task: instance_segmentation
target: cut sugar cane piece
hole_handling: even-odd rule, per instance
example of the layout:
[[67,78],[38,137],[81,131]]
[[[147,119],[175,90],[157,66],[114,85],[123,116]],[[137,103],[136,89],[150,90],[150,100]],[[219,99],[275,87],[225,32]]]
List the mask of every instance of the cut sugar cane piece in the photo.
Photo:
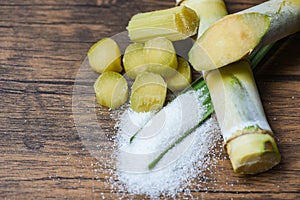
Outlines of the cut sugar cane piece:
[[89,49],[88,53],[88,57],[89,63],[91,67],[95,72],[102,73],[108,71],[122,72],[121,59],[121,53],[118,45],[113,39],[109,38],[104,38],[96,43]]
[[206,73],[205,77],[211,96],[216,114],[233,168],[235,172],[246,174],[254,174],[266,171],[276,165],[280,162],[280,155],[275,142],[272,137],[273,133],[266,119],[256,86],[255,82],[249,62],[246,60],[242,60],[224,67]]
[[127,76],[132,79],[135,79],[137,75],[147,71],[147,68],[145,63],[144,54],[144,44],[140,43],[135,43],[128,45],[128,46],[125,51],[123,58],[123,62],[124,68],[125,71]]
[[[300,30],[300,0],[271,0],[232,15],[226,16],[212,25],[195,44],[190,53],[190,61],[196,70],[205,70],[218,68],[238,60],[252,51],[268,44],[273,43],[283,38]],[[265,34],[261,36],[266,19],[263,17],[257,18],[254,14],[252,18],[250,15],[255,13],[264,15],[269,18],[270,24]],[[248,15],[251,19],[246,20],[248,23],[240,26],[241,21],[240,18],[247,18]],[[246,36],[251,38],[248,42],[243,39]],[[219,56],[220,52],[224,53],[224,55]],[[261,41],[258,46],[257,40]],[[240,32],[240,36],[236,34]],[[227,37],[231,35],[235,37]]]
[[146,72],[150,72],[159,74],[164,77],[169,77],[173,75],[176,71],[177,67],[177,58],[175,49],[171,41],[162,37],[147,40],[145,44],[139,43],[135,43],[131,44],[126,48],[125,53],[123,59],[123,63],[125,71],[130,79],[135,79],[137,75]]
[[177,58],[178,62],[178,67],[174,75],[169,78],[166,79],[167,85],[170,90],[174,91],[181,90],[185,88],[191,83],[192,79],[191,70],[188,62],[183,58],[181,57],[179,57]]
[[256,46],[258,45],[262,38],[269,28],[270,24],[269,16],[257,13],[246,13],[244,14],[240,14],[228,15],[218,21],[209,28],[207,30],[197,41],[193,46],[189,53],[189,60],[194,68],[197,70],[209,70],[224,66],[242,58],[251,53]]
[[116,109],[117,108],[126,102],[128,97],[128,87],[126,79],[120,74],[116,72],[112,72],[108,71],[101,74],[96,81],[94,85],[94,89],[96,94],[96,99],[99,104],[112,109]]
[[225,4],[223,0],[183,0],[178,4],[186,6],[194,10],[197,14],[200,20],[200,22],[198,32],[198,36],[201,36],[211,24],[228,14],[226,8]]
[[145,62],[147,66],[147,71],[159,74],[164,77],[169,77],[173,75],[175,70],[178,66],[177,62],[177,58],[175,49],[171,41],[163,37],[159,37],[146,41],[144,48],[144,56]]
[[166,96],[167,88],[167,86],[165,82],[161,76],[157,74],[146,72],[145,73],[138,75],[132,86],[132,91],[130,99],[131,103],[131,107],[134,111],[139,112],[146,112],[158,110],[162,108],[164,104]]
[[199,19],[196,13],[191,9],[184,6],[179,6],[173,8],[134,15],[131,19],[128,25],[127,30],[128,30],[130,39],[135,42],[144,42],[150,39],[158,37],[165,37],[172,41],[182,40],[196,34],[199,22]]

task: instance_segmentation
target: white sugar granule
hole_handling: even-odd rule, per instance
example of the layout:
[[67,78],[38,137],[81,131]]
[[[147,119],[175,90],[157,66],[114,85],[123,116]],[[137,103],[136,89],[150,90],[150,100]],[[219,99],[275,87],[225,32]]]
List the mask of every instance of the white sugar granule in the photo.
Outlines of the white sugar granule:
[[[144,194],[154,198],[164,195],[175,197],[179,192],[188,187],[193,179],[200,175],[202,171],[205,171],[210,163],[210,152],[215,145],[219,138],[219,130],[215,119],[210,118],[185,139],[168,152],[158,163],[152,171],[148,170],[148,164],[160,154],[167,147],[179,138],[183,133],[196,125],[201,117],[206,112],[206,108],[202,104],[203,98],[198,98],[202,95],[200,91],[190,91],[179,96],[155,115],[152,113],[136,113],[128,108],[120,117],[120,121],[118,124],[118,132],[115,141],[115,145],[116,149],[113,157],[116,163],[115,170],[113,174],[118,181],[114,183],[112,187],[118,187],[120,193],[128,192],[132,194]],[[143,126],[145,127],[137,134],[131,145],[129,141],[132,135]]]

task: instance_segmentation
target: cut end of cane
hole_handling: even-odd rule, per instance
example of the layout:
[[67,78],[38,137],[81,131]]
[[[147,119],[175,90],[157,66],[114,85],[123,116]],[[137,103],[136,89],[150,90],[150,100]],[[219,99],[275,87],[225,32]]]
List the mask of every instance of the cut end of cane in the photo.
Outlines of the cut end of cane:
[[231,140],[227,144],[227,151],[229,155],[232,165],[234,172],[242,174],[256,174],[264,172],[274,167],[280,162],[281,158],[280,154],[275,141],[273,137],[268,134],[256,133],[250,133],[252,134],[247,134],[239,136]]
[[210,70],[222,67],[238,60],[250,54],[259,43],[270,27],[270,18],[266,15],[255,13],[246,13],[244,14],[233,14],[224,17],[212,25],[197,41],[189,52],[189,60],[192,65],[197,71],[204,70]]

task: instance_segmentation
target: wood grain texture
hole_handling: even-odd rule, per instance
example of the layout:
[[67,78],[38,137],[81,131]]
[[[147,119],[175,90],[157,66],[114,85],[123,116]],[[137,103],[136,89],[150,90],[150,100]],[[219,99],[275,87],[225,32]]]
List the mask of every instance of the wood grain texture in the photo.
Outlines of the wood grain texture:
[[[110,170],[89,153],[78,132],[75,125],[74,118],[76,114],[72,108],[72,94],[77,73],[89,47],[98,40],[124,31],[130,17],[134,14],[141,12],[166,8],[173,6],[173,1],[145,0],[134,0],[130,1],[120,0],[103,1],[95,0],[71,0],[65,1],[47,0],[1,0],[0,5],[0,113],[0,199],[49,199],[53,198],[64,199],[114,199],[118,197],[105,183]],[[267,117],[275,133],[282,156],[282,162],[269,172],[254,176],[242,177],[233,173],[228,158],[224,153],[216,162],[216,166],[213,172],[203,184],[203,189],[190,191],[196,199],[300,199],[300,138],[299,134],[300,122],[300,33],[296,33],[283,41],[276,51],[271,52],[270,58],[259,66],[255,71],[255,75]],[[226,0],[229,12],[235,12],[263,2],[263,0]],[[100,145],[109,146],[111,141],[107,140],[115,133],[112,129],[113,121],[106,115],[101,118],[106,134]],[[78,84],[84,88],[92,83],[79,78]],[[124,198],[130,197],[127,193]]]

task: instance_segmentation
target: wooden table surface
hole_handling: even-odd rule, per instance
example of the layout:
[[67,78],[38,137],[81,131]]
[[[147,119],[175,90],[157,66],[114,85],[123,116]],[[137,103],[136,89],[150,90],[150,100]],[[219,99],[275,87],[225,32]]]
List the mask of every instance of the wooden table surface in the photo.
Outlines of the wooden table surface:
[[[69,0],[65,1],[49,0],[0,0],[0,103],[0,155],[0,199],[42,199],[49,198],[84,199],[117,198],[105,184],[105,179],[109,175],[105,167],[97,165],[98,160],[91,155],[82,141],[75,126],[72,108],[72,98],[73,88],[79,68],[90,46],[99,39],[111,36],[123,31],[132,15],[141,12],[171,7],[175,3],[171,0],[162,1],[158,0]],[[239,176],[233,173],[228,158],[224,155],[217,161],[213,180],[202,183],[203,189],[199,191],[192,191],[194,197],[201,199],[300,199],[300,54],[300,31],[286,39],[255,72],[255,75],[267,117],[275,133],[282,156],[282,162],[272,170],[256,176]],[[227,0],[228,11],[232,13],[259,3],[264,0]]]

